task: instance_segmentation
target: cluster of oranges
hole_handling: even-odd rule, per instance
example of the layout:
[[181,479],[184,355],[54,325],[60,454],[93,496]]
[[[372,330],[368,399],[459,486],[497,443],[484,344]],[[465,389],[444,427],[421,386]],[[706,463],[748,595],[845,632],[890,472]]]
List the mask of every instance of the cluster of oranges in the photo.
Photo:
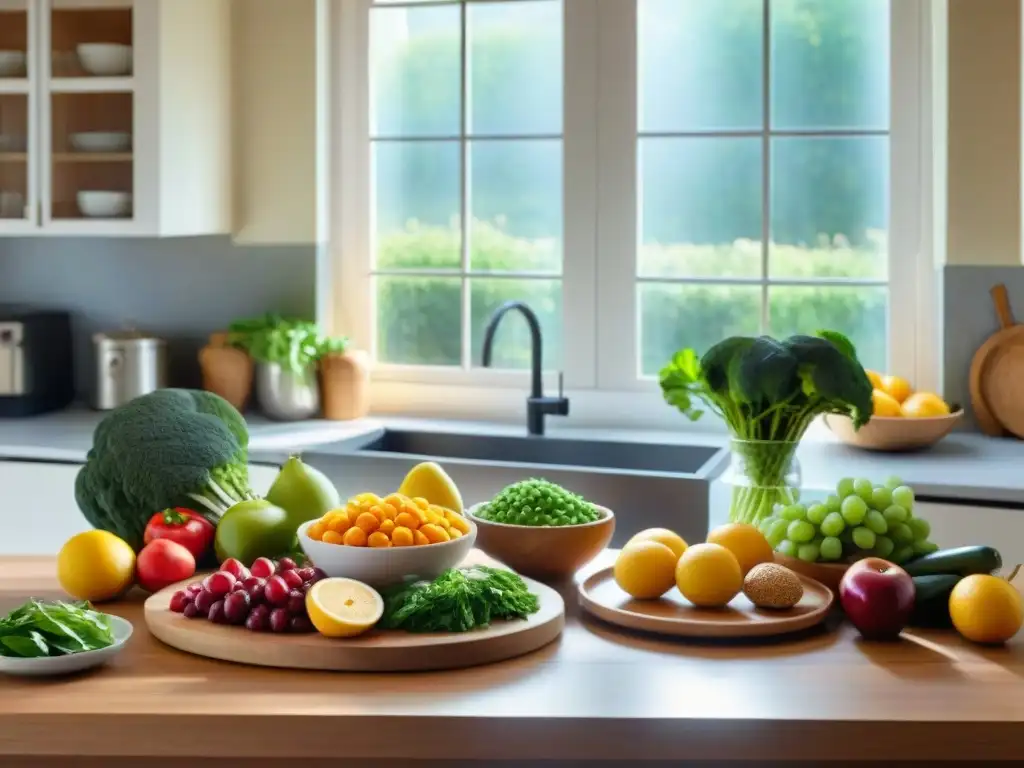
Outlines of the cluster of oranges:
[[337,545],[379,547],[392,547],[425,545],[444,542],[461,537],[470,531],[469,523],[457,512],[428,502],[425,498],[411,498],[401,494],[394,493],[382,498],[372,493],[364,493],[351,498],[344,508],[330,511],[308,528],[306,533],[311,539]]
[[921,391],[915,392],[909,381],[898,376],[886,375],[870,370],[865,370],[872,385],[873,416],[892,417],[920,418],[950,415],[950,406],[936,393]]

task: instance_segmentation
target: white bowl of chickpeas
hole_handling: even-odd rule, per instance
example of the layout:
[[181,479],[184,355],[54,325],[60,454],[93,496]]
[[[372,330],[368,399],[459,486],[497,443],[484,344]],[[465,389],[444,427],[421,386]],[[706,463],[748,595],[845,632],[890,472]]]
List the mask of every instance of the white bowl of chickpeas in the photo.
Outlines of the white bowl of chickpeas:
[[396,494],[381,497],[367,493],[351,498],[345,506],[327,513],[321,518],[305,522],[298,530],[299,544],[312,562],[329,576],[351,578],[375,587],[383,587],[398,583],[410,577],[433,579],[449,568],[459,565],[473,547],[478,531],[473,521],[451,510]]

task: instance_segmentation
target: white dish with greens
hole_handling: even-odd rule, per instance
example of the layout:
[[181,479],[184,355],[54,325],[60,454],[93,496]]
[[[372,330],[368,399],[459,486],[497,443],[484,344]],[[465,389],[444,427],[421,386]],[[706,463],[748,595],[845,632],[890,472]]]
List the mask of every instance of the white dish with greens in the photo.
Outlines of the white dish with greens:
[[133,625],[125,619],[94,610],[88,603],[80,602],[46,601],[31,599],[26,603],[0,619],[0,673],[21,676],[51,676],[75,673],[105,664],[120,652],[132,635]]

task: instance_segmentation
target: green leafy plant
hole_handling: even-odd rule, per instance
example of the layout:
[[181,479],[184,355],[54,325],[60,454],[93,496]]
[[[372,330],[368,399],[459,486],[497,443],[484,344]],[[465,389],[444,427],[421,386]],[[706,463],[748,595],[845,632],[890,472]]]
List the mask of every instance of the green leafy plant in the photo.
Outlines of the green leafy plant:
[[342,354],[346,349],[349,341],[344,337],[331,337],[324,334],[316,323],[303,319],[286,317],[272,313],[258,317],[236,321],[229,326],[228,343],[244,350],[257,362],[276,364],[296,374],[301,374],[328,354]]
[[411,632],[463,632],[490,625],[491,620],[525,618],[539,609],[538,597],[530,592],[522,578],[511,571],[483,566],[473,566],[468,568],[448,569],[432,581],[419,581],[394,587],[384,593],[385,607],[380,626],[389,629],[401,629]]
[[104,614],[96,611],[86,602],[67,603],[62,601],[44,602],[33,598],[0,620],[0,656],[29,658],[34,657],[60,656],[105,648],[113,644],[114,637],[109,618]]
[[730,517],[733,521],[757,523],[771,514],[775,503],[793,503],[785,478],[799,441],[815,417],[831,412],[850,416],[857,430],[870,419],[872,411],[872,386],[848,337],[834,331],[819,331],[816,336],[794,335],[780,342],[770,337],[730,337],[712,346],[701,358],[692,347],[678,351],[658,375],[664,399],[694,421],[705,413],[700,404],[723,419],[734,437],[733,451],[740,453],[749,480],[748,487],[735,487]]

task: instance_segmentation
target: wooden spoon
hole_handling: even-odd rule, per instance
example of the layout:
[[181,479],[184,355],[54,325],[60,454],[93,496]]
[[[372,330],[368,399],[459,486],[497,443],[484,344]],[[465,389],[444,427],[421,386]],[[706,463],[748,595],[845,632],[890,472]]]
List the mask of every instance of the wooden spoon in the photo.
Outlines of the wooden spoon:
[[1004,428],[990,408],[984,395],[983,382],[988,373],[995,352],[1004,344],[1024,338],[1024,326],[1015,324],[1005,284],[996,284],[990,291],[1001,327],[980,346],[973,357],[969,377],[969,388],[973,413],[982,431],[989,436],[1002,436],[1005,432]]

